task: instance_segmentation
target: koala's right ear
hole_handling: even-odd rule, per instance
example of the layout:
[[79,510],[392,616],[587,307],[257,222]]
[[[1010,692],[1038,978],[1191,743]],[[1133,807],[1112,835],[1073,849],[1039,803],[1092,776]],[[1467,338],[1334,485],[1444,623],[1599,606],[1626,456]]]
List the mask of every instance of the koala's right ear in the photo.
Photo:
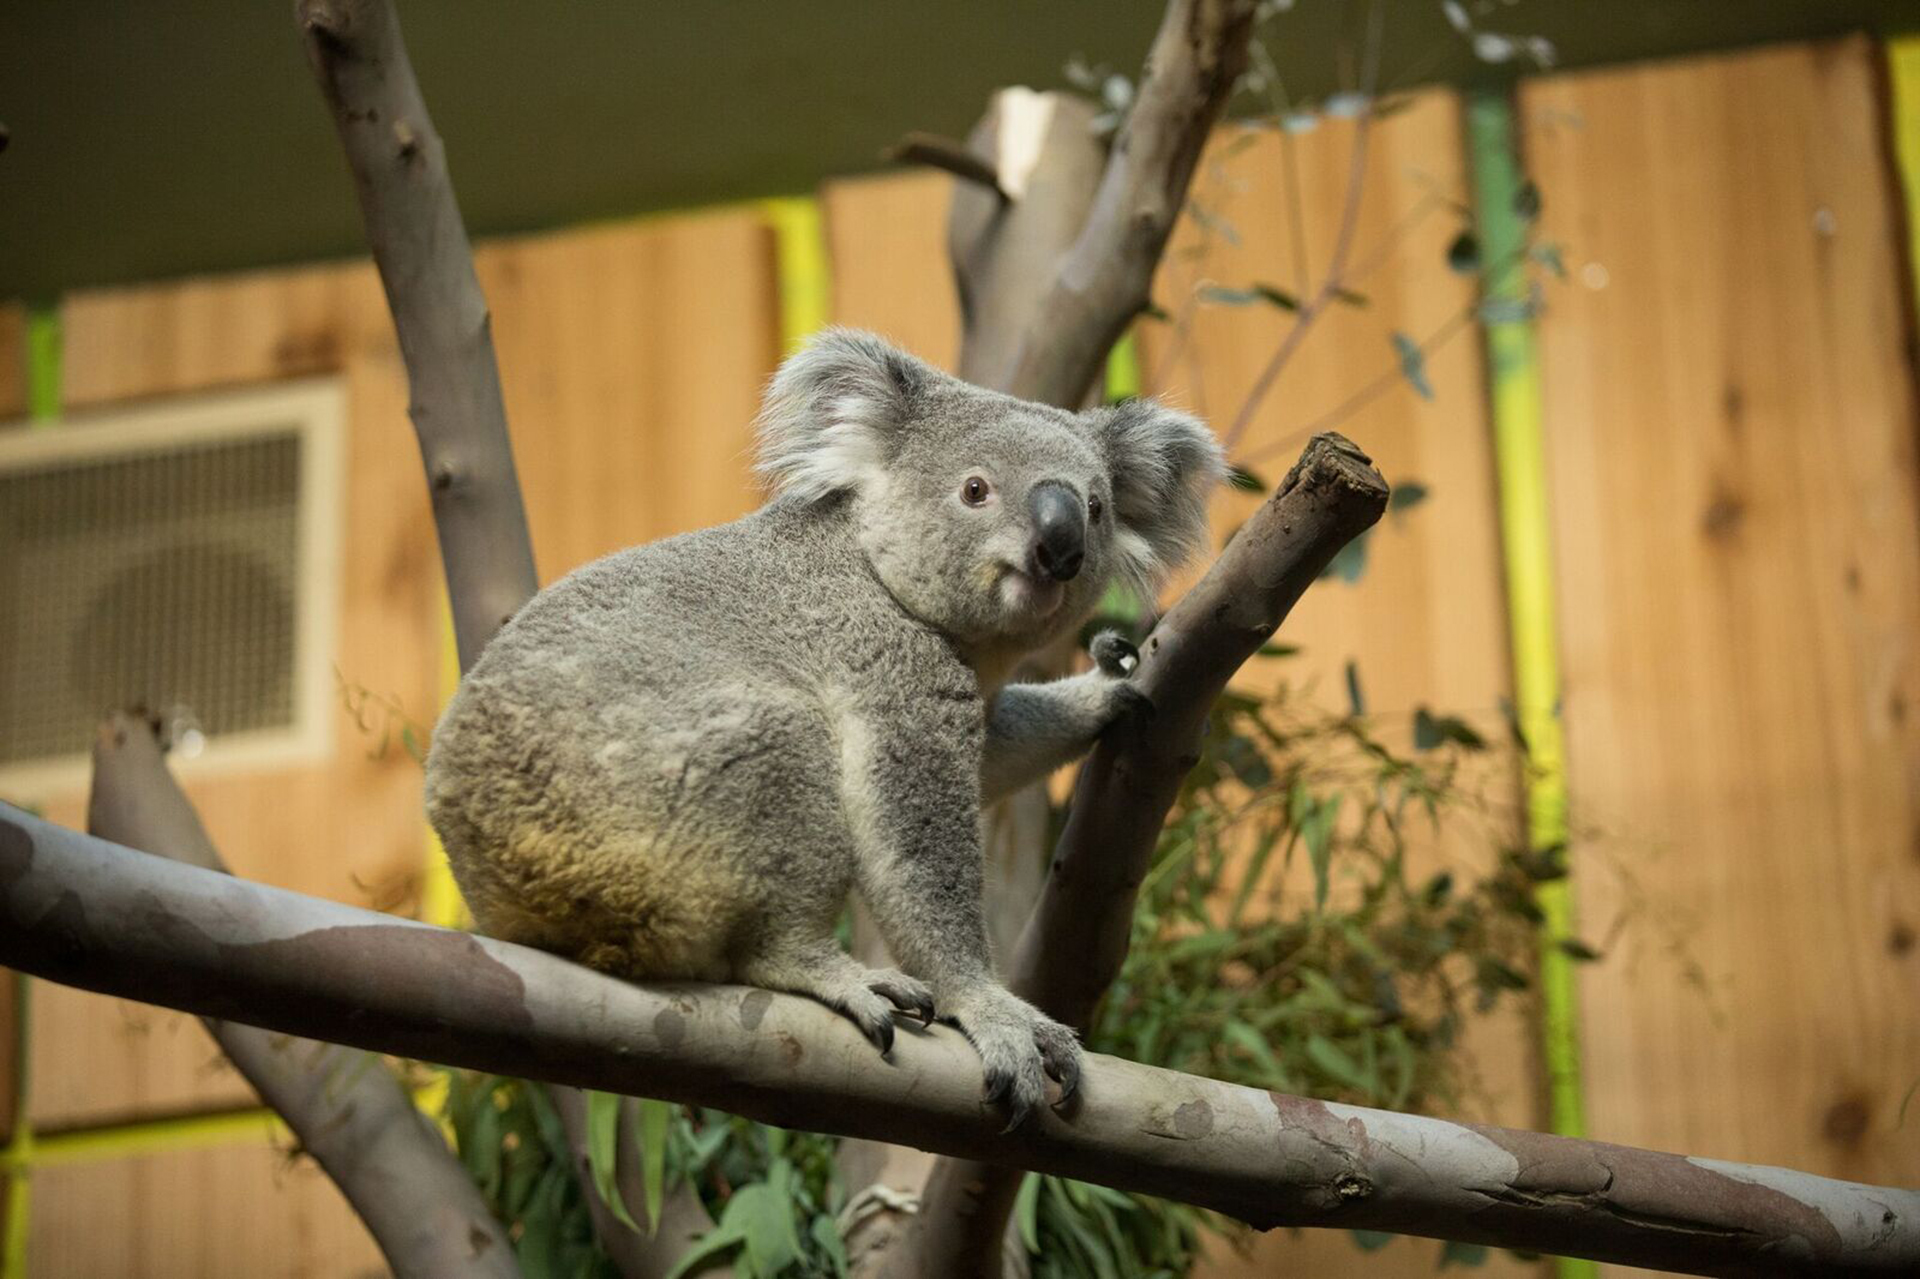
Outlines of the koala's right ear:
[[770,477],[775,490],[811,503],[840,492],[855,491],[875,481],[892,453],[896,434],[911,416],[916,403],[939,374],[929,366],[868,332],[837,328],[824,331],[785,361],[770,383],[757,424],[760,472]]

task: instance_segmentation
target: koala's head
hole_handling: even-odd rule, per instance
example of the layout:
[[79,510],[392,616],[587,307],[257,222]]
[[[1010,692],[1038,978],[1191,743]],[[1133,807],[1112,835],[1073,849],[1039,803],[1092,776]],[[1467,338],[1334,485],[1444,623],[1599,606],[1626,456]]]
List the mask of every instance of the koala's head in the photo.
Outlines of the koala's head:
[[1224,473],[1221,450],[1203,423],[1147,400],[1077,414],[980,389],[942,372],[866,333],[834,329],[787,360],[772,382],[761,417],[761,466],[786,502],[850,501],[861,545],[886,588],[914,615],[965,643],[1033,648],[1086,617],[1111,582],[1129,582],[1150,598],[1166,574],[1204,544],[1207,495]]

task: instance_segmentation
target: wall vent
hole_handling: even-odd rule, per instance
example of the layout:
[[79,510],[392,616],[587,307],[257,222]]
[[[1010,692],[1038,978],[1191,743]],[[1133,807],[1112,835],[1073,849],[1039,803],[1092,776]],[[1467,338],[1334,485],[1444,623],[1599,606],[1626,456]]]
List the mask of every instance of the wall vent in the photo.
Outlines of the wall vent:
[[15,799],[84,782],[93,732],[105,711],[137,704],[170,718],[205,762],[277,766],[323,757],[328,747],[342,500],[343,394],[330,380],[85,415],[50,427],[0,429],[0,793]]

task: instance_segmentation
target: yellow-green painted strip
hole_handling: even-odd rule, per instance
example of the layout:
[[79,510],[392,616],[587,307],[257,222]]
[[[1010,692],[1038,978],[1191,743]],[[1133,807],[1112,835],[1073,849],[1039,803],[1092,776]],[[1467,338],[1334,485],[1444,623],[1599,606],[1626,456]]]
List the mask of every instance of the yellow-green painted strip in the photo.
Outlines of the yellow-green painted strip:
[[1142,381],[1135,338],[1130,329],[1120,338],[1109,354],[1105,374],[1104,397],[1106,402],[1111,403],[1142,394]]
[[789,351],[831,322],[831,280],[822,215],[818,201],[805,196],[765,200],[760,205],[775,235],[777,285],[783,350]]
[[[1532,323],[1527,319],[1507,319],[1484,325],[1509,614],[1516,716],[1530,753],[1527,786],[1528,840],[1535,851],[1564,846],[1567,838],[1567,775],[1560,707],[1560,684],[1541,390]],[[1522,183],[1509,100],[1503,95],[1479,94],[1468,105],[1469,150],[1482,261],[1489,263],[1488,296],[1518,302],[1527,297],[1527,223],[1515,207]],[[1574,905],[1567,879],[1541,885],[1536,898],[1543,915],[1540,967],[1544,1048],[1552,1130],[1569,1137],[1586,1135],[1580,1072],[1577,994],[1573,964],[1561,944],[1574,935]],[[1584,1279],[1599,1272],[1592,1262],[1561,1258],[1558,1271],[1564,1279]]]
[[[429,826],[426,831],[426,859],[421,888],[420,918],[423,922],[449,928],[464,928],[470,924],[470,916],[453,875],[447,855],[436,833]],[[443,710],[459,685],[460,670],[451,605],[443,592],[440,627],[437,710]]]
[[1920,35],[1894,39],[1888,45],[1889,75],[1893,138],[1897,165],[1904,190],[1908,218],[1909,264],[1915,275],[1915,296],[1920,298]]
[[6,1176],[5,1231],[0,1240],[0,1279],[26,1279],[26,1250],[31,1201],[30,1163],[36,1148],[30,1118],[30,1062],[29,1045],[31,981],[25,974],[13,973],[14,991],[13,1060],[14,1128],[6,1148],[0,1151],[0,1175]]
[[247,1110],[149,1120],[108,1127],[37,1136],[25,1160],[15,1164],[10,1154],[4,1166],[9,1175],[23,1167],[37,1170],[55,1166],[136,1157],[250,1141],[284,1141],[291,1138],[290,1130],[275,1112],[262,1107]]
[[37,424],[49,424],[60,419],[62,404],[62,339],[60,315],[57,303],[30,305],[27,314],[26,337],[26,376],[27,408],[31,420]]

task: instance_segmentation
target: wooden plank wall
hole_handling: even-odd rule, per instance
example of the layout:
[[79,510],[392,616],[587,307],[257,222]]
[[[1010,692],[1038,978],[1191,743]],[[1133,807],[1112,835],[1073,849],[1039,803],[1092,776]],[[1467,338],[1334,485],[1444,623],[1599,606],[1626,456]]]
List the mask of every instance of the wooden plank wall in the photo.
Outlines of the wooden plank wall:
[[[482,245],[477,265],[496,317],[495,334],[541,572],[547,580],[606,550],[734,516],[758,501],[745,466],[753,407],[778,355],[771,236],[754,212],[731,210]],[[399,699],[413,718],[431,723],[440,686],[444,623],[440,571],[390,323],[371,267],[357,263],[75,295],[64,304],[66,404],[73,410],[318,373],[341,376],[349,394],[348,505],[338,661],[345,678]],[[233,1251],[258,1273],[353,1273],[378,1258],[328,1182],[304,1171],[266,1175],[281,1155],[246,1145],[53,1170],[37,1177],[31,1243],[35,1276],[211,1273],[196,1248],[253,1232],[261,1247]],[[332,760],[307,770],[190,776],[188,788],[238,874],[362,905],[408,909],[425,845],[417,766],[396,749],[379,758],[342,713]],[[33,1116],[42,1129],[251,1103],[251,1095],[189,1018],[37,983],[33,1032]],[[39,796],[53,820],[81,822],[83,795]]]
[[1856,40],[1542,79],[1521,95],[1527,156],[1575,283],[1556,292],[1540,327],[1565,681],[1579,910],[1591,935],[1628,916],[1618,956],[1583,973],[1584,1057],[1590,1124],[1594,1137],[1895,1185],[1920,1182],[1920,1130],[1896,1117],[1920,1050],[1920,512],[1916,512],[1916,424],[1900,226],[1883,134],[1876,47]]

